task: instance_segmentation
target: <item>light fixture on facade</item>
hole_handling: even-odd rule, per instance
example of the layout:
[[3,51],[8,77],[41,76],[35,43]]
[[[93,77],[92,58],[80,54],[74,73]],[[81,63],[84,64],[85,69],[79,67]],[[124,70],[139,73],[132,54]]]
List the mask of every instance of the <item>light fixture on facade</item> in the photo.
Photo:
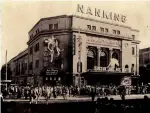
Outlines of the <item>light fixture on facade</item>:
[[54,80],[56,80],[56,77],[54,77]]
[[50,80],[52,80],[52,77],[50,77]]
[[58,80],[59,81],[62,79],[59,77]]
[[48,80],[48,77],[46,77],[46,80]]

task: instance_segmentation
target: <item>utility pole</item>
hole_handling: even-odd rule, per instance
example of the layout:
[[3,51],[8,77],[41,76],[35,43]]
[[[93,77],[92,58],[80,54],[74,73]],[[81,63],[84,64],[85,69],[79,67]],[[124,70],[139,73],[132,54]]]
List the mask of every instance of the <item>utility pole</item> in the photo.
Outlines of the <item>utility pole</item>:
[[7,51],[6,49],[6,54],[5,59],[6,61],[5,60],[6,68],[6,91],[7,89]]

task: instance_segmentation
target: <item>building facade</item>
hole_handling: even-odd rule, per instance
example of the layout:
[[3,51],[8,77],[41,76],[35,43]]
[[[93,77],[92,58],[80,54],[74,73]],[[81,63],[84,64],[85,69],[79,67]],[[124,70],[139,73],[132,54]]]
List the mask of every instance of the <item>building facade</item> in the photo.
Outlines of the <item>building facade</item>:
[[16,84],[20,84],[22,85],[27,83],[28,71],[28,49],[25,49],[25,50],[21,52],[16,56],[9,61],[9,63],[12,73],[12,81]]
[[133,75],[139,75],[139,51],[138,44],[141,43],[137,40],[139,31],[127,26],[119,25],[87,18],[73,15],[70,16],[66,15],[59,16],[40,19],[36,24],[29,32],[28,48],[26,51],[27,55],[25,57],[28,63],[27,74],[27,78],[31,77],[27,82],[33,77],[37,83],[35,84],[53,84],[60,83],[69,85],[72,84],[76,85],[95,84],[107,84],[111,82],[113,83],[120,84],[121,79],[127,76],[130,77]]
[[149,62],[150,64],[150,47],[148,48],[140,49],[139,52],[139,56],[140,60],[139,63],[140,61],[140,66],[143,66],[148,64]]

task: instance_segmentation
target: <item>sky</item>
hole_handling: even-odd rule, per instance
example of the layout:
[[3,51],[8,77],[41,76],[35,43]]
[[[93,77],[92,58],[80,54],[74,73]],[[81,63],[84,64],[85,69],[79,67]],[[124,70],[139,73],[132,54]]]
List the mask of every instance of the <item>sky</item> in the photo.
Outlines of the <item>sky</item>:
[[[150,1],[131,1],[133,2],[127,1],[96,1],[66,1],[68,2],[62,1],[55,1],[57,2],[51,1],[11,1],[5,0],[5,3],[4,1],[0,3],[1,9],[1,33],[0,31],[1,39],[1,64],[5,64],[5,53],[7,49],[7,59],[8,61],[26,48],[27,48],[27,42],[29,38],[28,35],[29,30],[42,18],[66,14],[68,15],[72,15],[72,14],[96,19],[98,20],[102,20],[94,16],[84,15],[76,11],[77,7],[77,3],[78,4],[84,5],[84,7],[90,6],[92,8],[96,8],[111,12],[122,14],[126,16],[127,18],[127,22],[123,24],[129,26],[140,31],[139,34],[138,40],[142,41],[138,47],[143,48],[150,47],[150,14],[149,16],[150,8]],[[107,20],[103,20],[101,21],[109,21]],[[122,24],[122,23],[117,22],[119,23],[117,24]],[[117,23],[112,21],[111,21],[113,23]]]

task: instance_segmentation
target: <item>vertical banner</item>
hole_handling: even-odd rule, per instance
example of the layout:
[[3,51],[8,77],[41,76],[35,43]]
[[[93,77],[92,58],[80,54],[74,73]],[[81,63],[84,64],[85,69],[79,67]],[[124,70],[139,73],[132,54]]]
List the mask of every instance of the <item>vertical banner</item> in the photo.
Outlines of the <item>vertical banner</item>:
[[72,42],[72,50],[73,48],[72,53],[74,56],[76,52],[76,35],[73,35]]
[[79,35],[78,42],[78,49],[79,61],[81,60],[81,54],[82,44],[82,40],[80,36]]

